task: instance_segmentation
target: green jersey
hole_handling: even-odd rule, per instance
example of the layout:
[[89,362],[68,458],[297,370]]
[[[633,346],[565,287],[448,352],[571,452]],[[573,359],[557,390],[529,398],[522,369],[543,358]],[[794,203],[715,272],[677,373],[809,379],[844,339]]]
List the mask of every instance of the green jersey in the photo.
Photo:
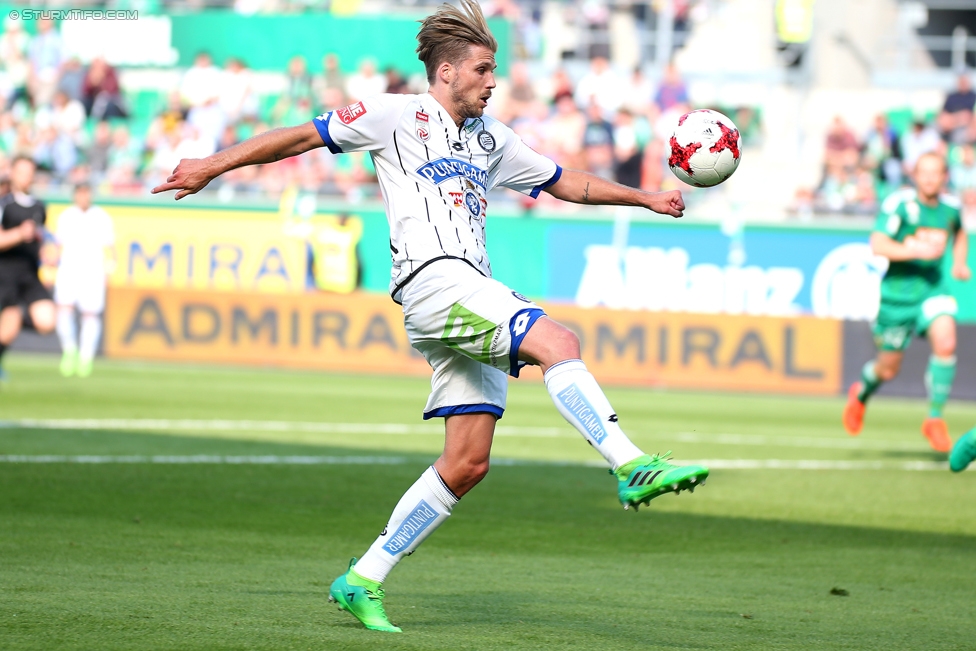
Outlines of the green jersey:
[[[961,227],[960,205],[954,197],[941,195],[936,205],[931,206],[920,203],[914,190],[904,190],[890,195],[883,204],[874,229],[899,242],[910,243],[914,239],[943,244],[947,251],[952,240]],[[891,261],[881,284],[882,301],[898,303],[920,303],[937,291],[949,292],[943,288],[943,261],[941,257],[934,260]]]

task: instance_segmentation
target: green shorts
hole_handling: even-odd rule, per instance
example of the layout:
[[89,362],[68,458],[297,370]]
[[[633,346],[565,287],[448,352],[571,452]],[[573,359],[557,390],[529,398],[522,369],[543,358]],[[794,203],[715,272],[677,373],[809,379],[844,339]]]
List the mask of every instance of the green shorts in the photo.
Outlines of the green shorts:
[[877,318],[872,328],[876,346],[882,351],[904,351],[910,345],[913,334],[924,337],[933,321],[940,316],[946,315],[955,317],[958,310],[956,299],[949,294],[937,293],[918,303],[898,303],[886,301],[883,297]]

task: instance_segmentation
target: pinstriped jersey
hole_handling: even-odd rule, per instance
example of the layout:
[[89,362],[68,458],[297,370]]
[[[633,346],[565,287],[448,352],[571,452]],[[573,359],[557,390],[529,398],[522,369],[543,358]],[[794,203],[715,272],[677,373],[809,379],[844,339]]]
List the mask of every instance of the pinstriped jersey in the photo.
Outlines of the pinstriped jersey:
[[382,94],[319,116],[312,121],[331,153],[368,151],[372,157],[388,217],[392,263],[390,293],[399,302],[399,289],[425,264],[442,258],[461,258],[487,277],[491,277],[491,265],[486,251],[485,220],[488,207],[487,192],[500,185],[534,197],[559,179],[562,168],[524,144],[511,129],[491,117],[469,118],[459,127],[431,94],[411,95]]

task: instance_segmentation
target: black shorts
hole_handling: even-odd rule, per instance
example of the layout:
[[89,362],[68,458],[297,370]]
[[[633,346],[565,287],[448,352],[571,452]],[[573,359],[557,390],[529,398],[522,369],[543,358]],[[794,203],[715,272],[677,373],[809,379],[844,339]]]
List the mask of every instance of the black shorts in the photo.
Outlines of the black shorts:
[[41,283],[36,270],[25,268],[8,268],[0,267],[0,309],[18,305],[28,305],[41,300],[52,300],[52,296],[48,289]]

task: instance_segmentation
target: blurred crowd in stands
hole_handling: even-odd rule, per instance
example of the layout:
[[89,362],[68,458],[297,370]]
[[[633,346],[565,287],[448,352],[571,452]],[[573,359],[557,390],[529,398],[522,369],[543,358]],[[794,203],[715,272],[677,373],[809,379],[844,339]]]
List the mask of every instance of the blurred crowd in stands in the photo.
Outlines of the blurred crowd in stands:
[[956,89],[947,94],[941,110],[930,114],[897,112],[877,115],[869,129],[859,137],[840,115],[834,117],[825,142],[823,179],[816,191],[800,190],[797,196],[797,211],[874,215],[880,204],[890,192],[909,183],[914,164],[922,154],[934,151],[946,156],[949,169],[949,189],[962,199],[965,217],[970,226],[976,226],[976,122],[974,116],[976,97],[969,74],[961,74],[958,79]]
[[[293,57],[285,70],[283,91],[270,99],[255,92],[253,74],[242,59],[230,58],[218,65],[207,53],[199,53],[172,92],[148,115],[134,115],[120,86],[119,72],[101,58],[86,64],[66,55],[56,28],[49,20],[38,21],[37,33],[29,36],[18,21],[7,20],[0,38],[1,90],[7,99],[0,117],[0,176],[13,156],[24,153],[37,161],[43,182],[68,184],[89,179],[99,191],[112,194],[143,193],[168,176],[181,158],[201,158],[273,127],[303,123],[319,114],[378,93],[425,92],[426,82],[421,75],[406,79],[396,69],[379,70],[370,59],[362,60],[353,74],[345,74],[336,55],[326,54],[314,73],[305,58]],[[510,125],[533,147],[565,166],[590,170],[623,183],[652,190],[676,184],[664,162],[663,126],[689,109],[687,88],[676,69],[670,67],[656,85],[638,69],[620,76],[602,56],[592,58],[588,71],[575,81],[562,68],[551,75],[532,74],[529,65],[516,62],[499,82],[488,112]],[[228,196],[278,192],[291,184],[307,191],[356,197],[377,193],[370,158],[364,154],[333,156],[324,148],[274,164],[233,170],[214,182],[212,187]],[[748,142],[758,137],[758,118],[752,110],[716,107],[731,114]]]
[[[42,183],[71,184],[87,179],[103,194],[143,193],[167,177],[181,158],[201,158],[273,127],[303,123],[317,115],[378,93],[425,92],[426,82],[420,74],[407,78],[391,67],[381,71],[370,59],[361,60],[351,75],[334,54],[326,54],[319,63],[294,56],[284,72],[283,90],[271,97],[256,92],[253,73],[240,58],[216,62],[201,52],[168,96],[162,88],[147,113],[132,110],[116,69],[99,57],[86,64],[66,53],[57,29],[50,20],[37,21],[36,34],[28,35],[19,21],[7,19],[0,37],[0,90],[5,100],[0,117],[0,177],[13,157],[24,153],[38,162]],[[666,69],[660,79],[652,82],[639,67],[623,75],[602,56],[592,56],[586,70],[572,78],[564,68],[548,74],[529,63],[515,62],[500,80],[487,112],[508,124],[532,147],[567,167],[586,169],[630,186],[653,190],[677,186],[677,181],[667,172],[664,135],[679,115],[690,109],[687,86],[674,66]],[[971,220],[976,220],[976,96],[969,77],[963,74],[939,111],[927,115],[899,112],[878,115],[866,133],[857,134],[841,115],[834,118],[825,141],[823,178],[817,189],[797,191],[796,213],[874,214],[886,194],[906,183],[920,154],[933,150],[944,153],[949,161],[951,188],[962,197]],[[278,192],[292,184],[309,192],[343,195],[351,199],[378,194],[373,169],[368,154],[333,156],[323,147],[302,157],[231,171],[212,184],[227,197]],[[760,139],[760,115],[748,107],[716,107],[737,122],[747,148]]]

